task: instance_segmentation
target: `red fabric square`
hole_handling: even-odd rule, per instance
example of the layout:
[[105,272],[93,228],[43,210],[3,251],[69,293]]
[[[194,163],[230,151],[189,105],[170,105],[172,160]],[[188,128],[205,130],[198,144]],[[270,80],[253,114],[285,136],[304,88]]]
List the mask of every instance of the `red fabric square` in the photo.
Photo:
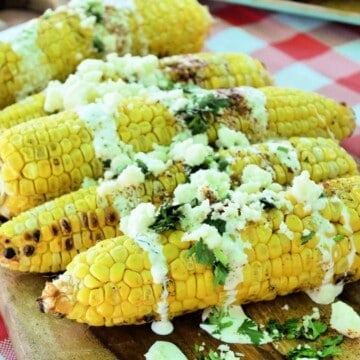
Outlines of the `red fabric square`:
[[214,11],[213,14],[219,17],[233,25],[237,26],[257,22],[269,15],[265,12],[257,9],[256,10],[251,8],[237,5],[230,5],[223,8]]
[[329,50],[329,47],[314,38],[303,33],[300,33],[296,35],[287,39],[287,40],[275,43],[272,45],[274,46],[288,55],[298,60],[302,60],[310,58],[324,53]]
[[8,337],[6,327],[5,329],[5,325],[1,316],[0,314],[0,341],[1,341],[7,338]]
[[343,85],[359,93],[360,93],[360,71],[357,72],[346,77],[345,77],[338,79],[338,82]]

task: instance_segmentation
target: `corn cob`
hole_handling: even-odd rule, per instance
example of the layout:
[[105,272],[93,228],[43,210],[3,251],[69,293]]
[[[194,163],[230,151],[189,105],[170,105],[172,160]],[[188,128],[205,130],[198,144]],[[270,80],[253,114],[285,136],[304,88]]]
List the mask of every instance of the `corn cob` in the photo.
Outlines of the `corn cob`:
[[[121,79],[127,82],[139,82],[145,85],[169,86],[169,82],[184,84],[194,84],[209,89],[226,88],[245,85],[257,87],[271,85],[272,80],[270,75],[259,61],[245,54],[231,53],[220,54],[196,53],[197,54],[175,55],[159,59],[153,55],[149,55],[142,57],[128,55],[121,57],[112,54],[106,57],[106,61],[98,59],[86,59],[78,66],[77,71],[62,84],[57,81],[50,82],[45,91],[28,97],[22,101],[8,106],[0,112],[0,126],[5,129],[22,122],[72,108],[79,103],[84,104],[103,96],[102,92],[104,88],[108,89],[104,81],[117,81]],[[89,77],[96,72],[96,77]]]
[[[0,265],[15,270],[27,272],[53,272],[63,270],[76,254],[93,246],[98,240],[109,238],[118,232],[119,220],[122,214],[117,205],[124,194],[114,194],[107,198],[106,202],[102,201],[97,186],[92,186],[60,197],[20,214],[0,227],[0,255]],[[241,183],[241,177],[246,166],[253,164],[269,169],[274,175],[274,181],[283,184],[290,184],[292,177],[307,169],[312,176],[319,177],[317,169],[318,164],[311,160],[323,152],[325,157],[319,160],[321,168],[327,170],[327,174],[321,174],[320,178],[324,180],[339,176],[350,176],[357,173],[355,161],[334,142],[329,139],[301,139],[291,138],[288,143],[273,142],[274,148],[287,146],[289,154],[292,146],[297,155],[292,155],[292,163],[296,163],[296,157],[299,165],[291,168],[288,161],[283,158],[282,150],[269,150],[269,143],[252,145],[248,150],[238,151],[225,150],[220,152],[219,165],[224,159],[229,163],[228,171],[231,175],[234,186]],[[158,206],[170,199],[177,185],[184,183],[188,175],[187,167],[180,162],[176,162],[159,176],[150,175],[141,186],[137,187],[131,197],[144,202],[149,201]],[[339,166],[345,163],[349,166]],[[336,154],[337,160],[333,161]]]
[[[140,235],[133,239],[125,235],[104,241],[76,256],[68,266],[66,272],[53,281],[47,283],[38,303],[42,311],[63,315],[70,319],[96,326],[107,326],[144,323],[159,320],[164,323],[175,316],[214,305],[218,306],[268,300],[297,291],[306,291],[315,298],[316,291],[334,286],[336,292],[332,294],[333,299],[341,291],[344,281],[356,281],[360,275],[359,239],[360,229],[359,209],[360,176],[349,178],[332,180],[326,183],[310,204],[300,199],[289,190],[285,196],[292,206],[286,210],[281,204],[263,211],[262,217],[254,225],[251,221],[237,231],[237,240],[227,240],[223,237],[217,249],[222,249],[224,255],[229,257],[229,250],[236,251],[234,269],[229,272],[236,281],[214,284],[215,277],[214,266],[200,263],[194,253],[190,256],[189,251],[198,241],[191,232],[185,239],[182,230],[171,230],[161,233],[156,239]],[[156,264],[151,250],[142,244],[141,239],[155,242],[161,251],[167,275],[157,280],[154,268]],[[288,230],[283,232],[281,224],[286,224]],[[322,302],[330,300],[317,298]]]
[[[66,5],[58,8],[54,11],[47,11],[40,17],[16,29],[12,29],[10,33],[5,31],[1,37],[0,48],[0,81],[1,85],[0,98],[0,108],[44,88],[50,80],[55,79],[64,80],[84,58],[97,57],[110,52],[141,54],[152,53],[161,56],[200,51],[211,21],[207,8],[202,6],[196,0],[186,0],[176,1],[166,0],[149,4],[147,0],[134,0],[132,4],[126,1],[110,2],[98,0],[81,1],[75,0]],[[182,24],[181,31],[176,24]],[[42,71],[32,71],[37,68]]]
[[[78,110],[70,110],[44,118],[35,119],[8,129],[0,136],[0,170],[2,202],[0,213],[6,217],[11,217],[24,210],[79,187],[84,177],[98,178],[104,172],[101,160],[105,161],[117,155],[108,151],[109,143],[119,144],[116,150],[121,152],[124,143],[132,145],[134,151],[151,151],[153,144],[169,145],[174,135],[188,128],[194,133],[206,132],[210,143],[214,143],[218,137],[218,130],[223,125],[245,133],[251,141],[277,137],[287,137],[293,134],[306,136],[317,135],[326,137],[339,135],[338,123],[341,127],[342,136],[351,132],[355,123],[353,110],[317,94],[272,87],[257,89],[246,87],[239,87],[230,89],[210,90],[195,88],[187,93],[180,90],[148,92],[141,96],[126,98],[110,106],[115,107],[113,115],[102,104],[90,104]],[[289,114],[287,102],[295,104],[296,98],[300,101],[299,106],[293,105],[293,115]],[[308,107],[306,111],[303,105],[307,102]],[[68,137],[72,133],[71,145]],[[106,152],[107,158],[99,154]],[[105,121],[111,121],[105,127]],[[98,151],[93,148],[96,144]]]

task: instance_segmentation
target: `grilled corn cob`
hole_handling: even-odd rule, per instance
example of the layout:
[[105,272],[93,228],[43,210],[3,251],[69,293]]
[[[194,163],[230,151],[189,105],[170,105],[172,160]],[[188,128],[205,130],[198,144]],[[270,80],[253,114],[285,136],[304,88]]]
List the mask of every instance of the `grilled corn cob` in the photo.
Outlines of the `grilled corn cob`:
[[[0,100],[0,108],[44,88],[50,79],[64,80],[76,67],[83,58],[97,57],[110,52],[141,54],[152,53],[161,56],[200,51],[211,22],[211,18],[207,9],[194,0],[182,0],[178,1],[166,0],[150,3],[145,0],[135,0],[131,3],[124,0],[112,2],[98,0],[73,1],[67,5],[45,13],[39,18],[27,23],[23,26],[2,34],[0,45]],[[177,25],[182,24],[181,30]]]
[[[274,87],[266,87],[258,89],[247,87],[239,87],[230,89],[208,90],[197,88],[185,92],[179,89],[170,91],[154,91],[143,88],[144,96],[126,98],[106,105],[100,103],[86,105],[76,110],[70,110],[44,118],[35,119],[8,129],[0,135],[0,142],[1,214],[6,217],[11,217],[24,210],[79,187],[84,177],[98,178],[103,172],[102,162],[114,157],[125,148],[125,144],[131,144],[134,151],[151,151],[153,144],[169,145],[174,135],[188,128],[195,134],[203,132],[208,134],[210,143],[214,143],[218,137],[218,130],[223,125],[245,133],[252,142],[274,137],[287,137],[292,135],[317,136],[344,136],[352,131],[355,122],[353,110],[332,100],[313,93]],[[294,104],[291,115],[288,107],[288,103]],[[298,99],[299,105],[294,105]]]
[[[99,240],[109,238],[118,233],[119,220],[125,212],[118,209],[127,197],[135,203],[139,201],[149,201],[158,206],[170,199],[177,185],[184,183],[189,174],[188,165],[177,162],[158,176],[152,175],[133,191],[123,190],[118,184],[119,191],[107,197],[107,201],[102,201],[103,193],[99,187],[93,186],[60,197],[20,214],[0,227],[0,265],[15,270],[35,272],[51,272],[63,270],[76,254],[91,247]],[[220,165],[224,160],[229,164],[227,171],[231,174],[233,185],[240,184],[244,169],[251,164],[257,165],[272,172],[276,182],[283,184],[290,184],[292,177],[307,169],[315,178],[328,179],[338,176],[353,175],[357,173],[355,161],[331,139],[292,138],[287,142],[277,142],[252,145],[246,150],[239,151],[223,150],[216,162]],[[317,169],[318,164],[311,160],[323,153],[323,158],[318,160],[321,168],[328,172],[320,175]],[[349,164],[344,166],[339,164]]]
[[112,54],[106,57],[106,61],[98,59],[86,59],[78,67],[76,73],[72,75],[62,84],[57,81],[50,82],[45,91],[28,97],[24,100],[7,107],[0,112],[0,127],[7,128],[30,119],[48,115],[63,110],[67,110],[79,104],[85,104],[103,96],[103,92],[110,90],[107,81],[117,81],[121,79],[126,82],[140,82],[146,86],[155,85],[162,87],[168,87],[170,83],[185,84],[195,84],[207,89],[226,88],[244,85],[258,87],[272,84],[272,80],[270,75],[259,61],[245,54],[233,53],[215,54],[205,53],[195,53],[197,54],[175,55],[159,59],[154,55],[149,55],[142,57],[128,55],[121,57]]
[[[305,187],[306,177],[302,174],[297,184],[280,195],[279,200],[283,197],[283,202],[261,211],[261,217],[241,225],[242,220],[238,219],[238,227],[233,233],[236,237],[226,238],[227,228],[217,243],[205,232],[200,233],[192,232],[185,234],[180,230],[169,230],[155,236],[140,232],[133,238],[126,235],[104,241],[76,256],[68,266],[66,272],[53,281],[47,283],[38,302],[42,311],[64,315],[68,318],[95,326],[108,326],[128,324],[138,324],[155,321],[165,324],[173,317],[213,305],[221,306],[273,299],[276,295],[283,295],[298,291],[305,291],[320,302],[327,303],[341,292],[344,281],[356,281],[360,275],[359,239],[360,229],[359,209],[360,177],[330,180],[322,186],[316,185],[315,189],[309,186],[310,195],[298,192]],[[191,250],[203,240],[201,251],[213,250],[213,259],[209,265],[198,253]],[[219,262],[227,269],[226,278],[222,283],[215,284]],[[231,219],[229,223],[236,224],[236,219]],[[326,294],[332,298],[321,298]]]

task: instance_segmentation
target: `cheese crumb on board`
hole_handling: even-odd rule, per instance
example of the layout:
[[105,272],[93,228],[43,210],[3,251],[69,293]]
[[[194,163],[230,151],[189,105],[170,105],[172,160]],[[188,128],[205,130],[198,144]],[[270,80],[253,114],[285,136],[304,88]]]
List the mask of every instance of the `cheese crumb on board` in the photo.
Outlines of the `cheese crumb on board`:
[[330,326],[337,331],[342,334],[350,338],[360,338],[360,315],[349,305],[341,301],[335,301],[331,306],[331,312],[332,310],[330,321]]

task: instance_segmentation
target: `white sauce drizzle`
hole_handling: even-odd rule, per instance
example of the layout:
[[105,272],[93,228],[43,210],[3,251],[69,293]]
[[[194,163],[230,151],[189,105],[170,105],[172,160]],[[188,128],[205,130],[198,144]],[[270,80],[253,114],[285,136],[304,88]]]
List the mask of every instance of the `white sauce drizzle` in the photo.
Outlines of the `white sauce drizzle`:
[[162,284],[163,289],[161,295],[160,300],[157,305],[157,311],[161,320],[152,322],[151,327],[154,332],[160,335],[169,335],[173,330],[173,326],[168,317],[168,295],[169,295],[166,284],[168,279],[168,266],[166,258],[163,252],[163,247],[159,240],[161,236],[154,231],[149,229],[149,226],[154,223],[156,214],[155,213],[155,206],[150,203],[141,203],[131,211],[129,215],[121,219],[120,224],[120,230],[125,234],[134,239],[138,246],[144,250],[148,254],[151,265],[151,272],[154,284]]

